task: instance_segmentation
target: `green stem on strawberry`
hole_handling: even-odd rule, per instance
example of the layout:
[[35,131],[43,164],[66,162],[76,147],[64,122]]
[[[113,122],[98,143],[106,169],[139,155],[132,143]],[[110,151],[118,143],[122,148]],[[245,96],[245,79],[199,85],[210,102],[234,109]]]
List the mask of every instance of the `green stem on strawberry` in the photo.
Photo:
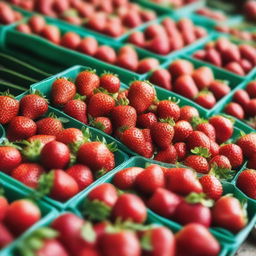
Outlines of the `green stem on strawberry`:
[[83,239],[89,243],[91,243],[95,242],[95,241],[97,237],[95,232],[93,228],[93,225],[89,222],[88,221],[82,226],[81,230],[81,234]]
[[211,154],[207,148],[201,147],[196,147],[193,149],[191,149],[191,153],[192,153],[196,155],[201,156],[205,158],[207,158],[211,157]]
[[208,207],[212,207],[214,204],[214,200],[208,199],[205,193],[197,193],[194,192],[190,193],[187,197],[186,195],[185,201],[188,203],[192,204],[201,203],[203,206]]
[[209,173],[209,174],[213,175],[220,180],[229,180],[233,178],[235,174],[235,171],[230,170],[230,169],[218,167],[216,163],[214,163]]
[[23,141],[26,146],[21,152],[22,154],[28,161],[33,162],[38,162],[40,158],[41,151],[44,145],[40,140],[36,140],[31,142],[25,141],[27,142]]

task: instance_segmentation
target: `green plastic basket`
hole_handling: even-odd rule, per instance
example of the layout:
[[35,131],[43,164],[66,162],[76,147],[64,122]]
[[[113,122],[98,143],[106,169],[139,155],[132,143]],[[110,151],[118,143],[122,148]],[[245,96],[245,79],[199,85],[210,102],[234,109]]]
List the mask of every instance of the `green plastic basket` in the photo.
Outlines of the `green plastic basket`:
[[[30,233],[34,230],[39,226],[45,223],[45,221],[54,217],[57,215],[57,211],[53,207],[46,203],[42,201],[38,201],[37,204],[38,205],[40,209],[42,214],[42,218],[39,222],[34,225],[19,237],[12,243],[8,246],[1,250],[0,251],[0,256],[11,255],[9,254],[12,248],[14,248],[19,241],[22,241],[25,236]],[[29,195],[27,193],[14,185],[10,184],[5,180],[5,176],[1,172],[0,175],[0,184],[4,189],[4,194],[8,200],[8,202],[12,202],[12,201],[24,198],[25,198]]]
[[2,125],[0,125],[0,144],[2,142],[5,137],[5,131]]

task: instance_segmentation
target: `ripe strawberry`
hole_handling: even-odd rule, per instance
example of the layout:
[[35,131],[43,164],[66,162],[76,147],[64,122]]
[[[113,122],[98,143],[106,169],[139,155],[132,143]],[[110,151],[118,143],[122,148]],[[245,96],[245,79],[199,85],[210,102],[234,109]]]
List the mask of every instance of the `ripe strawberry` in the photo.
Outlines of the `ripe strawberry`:
[[78,142],[82,142],[86,139],[82,131],[76,128],[66,128],[59,132],[56,137],[56,140],[63,143],[67,145]]
[[81,52],[90,56],[94,56],[96,53],[98,49],[98,41],[93,37],[86,37],[81,40],[79,45],[78,46],[77,50]]
[[149,107],[153,102],[156,96],[156,93],[153,86],[150,84],[144,81],[134,81],[130,86],[128,94],[128,98],[130,102],[130,105],[136,109],[137,113],[141,113],[148,109]]
[[215,237],[211,234],[207,228],[202,225],[196,223],[192,223],[187,225],[182,229],[175,235],[178,255],[185,255],[196,256],[200,255],[209,256],[217,256],[221,250],[220,244],[219,243]]
[[94,119],[90,122],[90,125],[96,128],[101,130],[106,133],[111,135],[113,133],[112,124],[110,119],[106,117],[98,117]]
[[178,155],[177,154],[175,147],[173,145],[169,145],[169,146],[161,150],[160,149],[156,155],[155,154],[154,160],[162,162],[175,164],[177,160]]
[[149,113],[141,114],[139,115],[137,119],[137,125],[142,128],[151,128],[153,124],[157,122],[157,118],[155,114],[151,112],[147,112]]
[[58,105],[65,105],[66,103],[74,98],[76,93],[76,89],[75,84],[65,78],[57,78],[52,85],[51,93],[51,97],[53,104]]
[[196,96],[195,101],[196,103],[205,108],[209,109],[213,108],[216,103],[216,100],[214,96],[211,92],[207,91],[203,91],[201,92]]
[[[221,54],[214,48],[210,48],[212,49],[209,49],[205,52],[202,60],[204,60],[213,64],[214,65],[221,67],[223,63],[222,62]],[[197,57],[199,56],[200,58],[200,53],[197,52]]]
[[256,99],[251,99],[248,103],[246,107],[246,113],[248,117],[252,117],[256,116]]
[[233,98],[234,101],[239,104],[244,108],[248,103],[250,100],[249,94],[245,91],[240,89],[241,90],[238,90],[234,93]]
[[165,55],[169,53],[171,49],[170,46],[168,38],[166,33],[165,31],[162,35],[158,35],[154,37],[145,43],[145,48],[150,51],[160,55]]
[[132,194],[127,193],[120,195],[112,209],[112,215],[115,219],[119,218],[124,221],[126,220],[130,220],[136,223],[142,223],[146,220],[147,216],[147,210],[145,205],[143,201],[138,196],[133,194]]
[[161,68],[152,72],[151,77],[150,75],[149,81],[153,84],[159,86],[163,88],[171,91],[172,90],[171,77],[170,73],[165,69]]
[[144,33],[140,31],[135,31],[137,32],[134,32],[131,34],[130,35],[128,38],[128,42],[135,45],[139,47],[144,47],[145,45],[145,38]]
[[241,66],[238,62],[229,62],[224,68],[231,72],[232,72],[238,75],[243,76],[245,75],[245,73]]
[[100,79],[94,70],[86,70],[80,73],[79,73],[76,79],[75,83],[77,87],[78,93],[82,94],[80,95],[91,97],[93,94],[94,90],[100,86]]
[[168,218],[172,217],[177,207],[181,202],[181,198],[179,196],[164,188],[157,188],[154,192],[150,198],[147,203],[148,207],[153,211],[162,216]]
[[163,100],[159,102],[157,108],[157,114],[158,118],[164,119],[171,118],[175,121],[179,120],[180,116],[180,109],[178,105],[174,102],[170,100]]
[[223,188],[221,183],[218,178],[211,174],[207,174],[209,175],[205,175],[200,178],[199,179],[200,182],[203,188],[203,192],[207,195],[207,197],[214,200],[218,200],[222,195],[223,191]]
[[99,93],[94,94],[90,99],[88,106],[88,114],[92,116],[93,117],[108,116],[111,112],[112,110],[115,106],[115,101],[111,96],[104,93],[99,92]]
[[197,88],[195,83],[190,75],[183,75],[181,76],[180,76],[175,80],[173,88],[173,91],[185,97],[190,99],[194,99],[198,93],[198,88]]
[[182,120],[181,120],[177,122],[176,123],[174,127],[174,136],[173,140],[176,142],[181,142],[186,141],[186,140],[193,130],[192,126],[191,125],[188,121]]
[[120,87],[120,80],[117,75],[110,73],[103,73],[100,78],[100,86],[107,90],[108,92],[113,93],[117,93],[119,91]]
[[15,99],[14,98],[13,96],[8,94],[5,97],[5,94],[4,94],[0,96],[0,124],[6,124],[10,122],[14,117],[18,115],[19,109],[19,101]]
[[226,156],[222,155],[217,155],[215,156],[211,159],[209,163],[211,167],[215,167],[214,166],[224,169],[231,169],[232,167],[229,160]]
[[193,149],[197,147],[201,147],[210,150],[210,141],[209,137],[202,132],[200,131],[193,131],[189,136],[187,139],[187,146],[189,150]]
[[194,70],[193,64],[190,61],[182,59],[179,59],[171,63],[170,67],[169,65],[169,70],[173,78],[175,79],[183,75],[192,75],[192,74]]
[[256,98],[256,81],[252,81],[248,83],[246,87],[246,91],[250,96],[252,98]]
[[214,80],[214,76],[213,71],[208,67],[204,66],[197,69],[193,72],[192,77],[196,84],[199,90],[202,90],[209,87],[210,85]]
[[213,93],[217,101],[218,100],[219,100],[228,94],[231,90],[227,82],[225,81],[217,80],[215,80],[211,82],[209,86],[209,90]]
[[219,154],[219,149],[220,147],[216,142],[211,140],[210,143],[210,150],[209,151],[211,155],[211,157],[213,157]]
[[98,59],[99,59],[105,62],[113,64],[115,63],[117,58],[115,50],[111,47],[106,45],[101,45],[103,46],[99,46],[95,55],[93,56],[96,57]]
[[45,26],[46,24],[44,17],[37,15],[35,15],[30,18],[28,23],[30,27],[33,32],[33,33],[38,34],[40,34]]
[[233,116],[239,119],[244,119],[245,115],[244,109],[237,103],[233,102],[232,102],[227,105],[226,104],[225,110],[224,110],[226,114]]
[[240,173],[236,182],[237,187],[249,197],[253,199],[256,199],[256,190],[254,185],[256,180],[256,171],[252,169],[246,169]]
[[233,129],[233,124],[230,120],[225,117],[221,116],[214,116],[209,119],[209,123],[213,125],[215,129],[216,135],[216,142],[220,144],[230,139],[233,134],[234,127]]
[[148,57],[149,58],[145,58],[139,61],[138,67],[136,72],[142,74],[146,73],[157,68],[159,65],[160,64],[158,60],[154,58]]
[[68,164],[70,160],[70,153],[69,149],[64,143],[56,141],[52,141],[48,143],[47,143],[42,149],[40,157],[40,161],[43,166],[48,169],[60,169],[65,168]]
[[81,40],[80,36],[77,33],[70,31],[66,33],[62,36],[60,43],[63,46],[67,48],[69,48],[75,50],[77,49],[80,44]]
[[171,122],[168,122],[168,120],[162,120],[161,122],[157,122],[153,124],[150,130],[151,132],[152,138],[156,145],[161,148],[167,148],[172,142],[174,134],[174,129]]
[[184,162],[185,165],[190,167],[195,170],[195,171],[199,173],[203,173],[205,174],[209,172],[209,166],[206,158],[200,155],[191,155],[187,157]]
[[196,130],[199,131],[203,132],[204,134],[208,136],[210,140],[215,141],[216,138],[215,129],[210,123],[203,119],[195,117],[195,118],[192,119],[192,123]]
[[113,181],[114,185],[120,189],[125,190],[131,189],[133,188],[137,177],[144,169],[139,167],[128,167],[130,168],[126,168],[116,173],[113,179]]
[[20,24],[16,26],[16,30],[23,33],[27,34],[31,34],[32,32],[28,24]]
[[123,34],[125,30],[123,26],[119,17],[109,17],[109,18],[106,25],[104,29],[104,33],[112,37],[119,37]]
[[68,115],[78,120],[83,123],[87,124],[87,107],[86,103],[82,100],[78,99],[74,99],[69,101],[64,105],[63,111]]
[[41,32],[41,36],[45,38],[53,43],[58,45],[59,43],[60,45],[61,37],[60,31],[58,27],[54,25],[45,25],[42,30]]
[[45,172],[45,171],[42,166],[39,165],[34,163],[22,163],[24,164],[20,164],[19,166],[12,170],[11,175],[13,178],[21,182],[27,186],[32,188],[36,188],[38,184],[40,176]]
[[187,153],[186,150],[186,144],[183,142],[177,142],[179,143],[175,143],[174,146],[175,149],[177,154],[178,159],[176,160],[180,161],[184,160],[184,157],[185,159]]
[[78,162],[87,166],[93,171],[95,171],[93,172],[105,170],[103,171],[107,172],[111,170],[115,167],[115,160],[114,155],[108,147],[104,143],[95,141],[96,142],[88,142],[83,144],[79,149],[77,155]]
[[8,228],[13,234],[18,235],[22,234],[25,231],[41,219],[41,213],[39,208],[36,204],[31,201],[27,199],[21,199],[19,200],[13,201],[9,206],[7,212],[5,220],[5,223]]
[[34,94],[30,94],[23,97],[20,101],[20,114],[31,119],[36,119],[45,114],[48,110],[48,103],[47,101],[40,93],[36,92]]
[[8,4],[1,3],[0,10],[0,23],[3,24],[10,24],[14,22],[15,22],[15,16],[14,12],[11,7],[12,6],[6,5]]
[[254,155],[256,154],[256,135],[255,133],[251,133],[243,136],[238,139],[236,143],[242,150],[245,157],[250,158]]
[[37,129],[37,125],[36,124],[32,119],[22,116],[15,116],[11,121],[7,129],[7,136],[10,141],[12,141],[26,139],[36,134]]
[[130,28],[134,28],[140,26],[142,22],[140,15],[138,12],[127,12],[126,14],[122,16],[122,21],[123,25]]
[[[8,201],[7,200],[4,196],[3,194],[4,192],[2,189],[0,197],[0,221],[2,222],[4,219],[6,215],[9,205]],[[1,248],[1,244],[0,246]]]
[[215,204],[212,210],[212,214],[213,222],[214,226],[225,228],[232,232],[236,233],[238,232],[245,227],[247,223],[247,219],[241,204],[238,199],[230,195],[226,195],[226,196],[221,197]]
[[61,122],[54,114],[50,114],[50,116],[42,119],[36,122],[37,128],[37,133],[41,135],[52,135],[56,136],[62,129],[63,131],[63,126]]
[[256,51],[255,47],[252,46],[248,44],[240,44],[239,47],[239,51],[242,57],[250,62],[254,65],[256,64]]
[[87,21],[86,26],[87,27],[93,30],[99,31],[103,31],[104,27],[105,28],[107,20],[106,14],[102,12],[99,12],[94,14],[88,19],[88,23]]
[[3,223],[0,223],[0,230],[1,234],[0,239],[0,249],[2,249],[12,243],[14,239],[13,235],[11,233]]
[[83,190],[91,184],[92,184],[94,180],[93,175],[90,169],[86,166],[78,164],[76,164],[66,170],[67,174],[74,178],[74,179],[77,183],[79,187],[80,192],[81,191]]
[[196,173],[190,169],[186,168],[171,168],[165,173],[166,179],[166,188],[171,191],[178,194],[187,195],[192,192],[199,193],[203,192],[202,191],[202,187],[200,183],[197,178]]
[[191,121],[193,117],[199,117],[199,113],[197,109],[191,106],[184,106],[180,108],[180,120],[185,120],[190,122]]

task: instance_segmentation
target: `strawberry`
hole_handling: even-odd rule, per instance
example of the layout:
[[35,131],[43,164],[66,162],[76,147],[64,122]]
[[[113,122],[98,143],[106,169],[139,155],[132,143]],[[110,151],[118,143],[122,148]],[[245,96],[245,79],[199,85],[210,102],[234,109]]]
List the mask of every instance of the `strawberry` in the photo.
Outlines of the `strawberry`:
[[114,185],[120,189],[125,190],[131,189],[133,188],[137,177],[144,169],[139,167],[128,167],[130,168],[126,168],[116,173],[113,179],[113,181]]
[[200,173],[204,173],[204,174],[209,172],[209,166],[206,158],[200,155],[191,155],[187,157],[184,162],[185,165],[190,167],[196,171],[196,172]]
[[181,142],[185,141],[193,130],[192,126],[191,125],[188,121],[182,120],[181,120],[177,122],[176,123],[174,127],[174,136],[173,140],[176,142]]
[[243,107],[245,107],[248,103],[250,101],[250,97],[248,93],[245,91],[241,89],[240,89],[236,91],[233,96],[233,100],[237,103],[241,105]]
[[180,108],[180,120],[185,120],[190,122],[191,121],[193,117],[199,117],[199,113],[197,109],[191,106],[184,106]]
[[63,126],[61,122],[54,114],[50,114],[49,117],[44,118],[36,122],[37,128],[37,133],[41,135],[52,135],[56,136],[62,129],[63,131]]
[[177,154],[175,147],[173,145],[169,145],[169,146],[161,150],[160,149],[156,155],[155,154],[154,160],[162,162],[175,164],[177,160],[178,155]]
[[115,50],[111,47],[106,45],[101,45],[103,46],[99,46],[95,55],[93,56],[96,57],[98,59],[99,59],[105,62],[113,64],[115,63],[117,58]]
[[22,234],[25,231],[32,226],[41,219],[41,213],[39,208],[36,204],[31,201],[27,199],[22,199],[14,201],[9,205],[7,212],[5,220],[5,223],[8,228],[13,234],[18,235]]
[[141,127],[142,128],[151,128],[153,124],[157,122],[157,118],[155,114],[151,112],[147,112],[149,113],[141,114],[139,115],[137,119],[137,125]]
[[60,43],[63,46],[67,48],[69,48],[73,50],[76,50],[80,44],[81,40],[80,36],[77,33],[70,31],[66,33],[62,36]]
[[94,90],[98,88],[100,85],[100,79],[97,75],[94,70],[86,70],[82,72],[77,75],[75,83],[78,91],[81,95],[91,97],[93,94]]
[[87,166],[94,172],[99,171],[103,171],[107,172],[111,170],[115,167],[115,160],[114,155],[111,151],[115,151],[115,148],[111,148],[112,146],[111,144],[110,146],[110,150],[103,142],[99,142],[95,141],[96,142],[89,142],[82,144],[82,145],[79,149],[77,155],[78,162]]
[[94,56],[96,53],[98,49],[98,41],[93,37],[86,37],[82,39],[81,39],[80,43],[77,48],[77,50],[85,54],[90,56]]
[[52,85],[51,93],[51,97],[53,104],[58,105],[65,105],[66,103],[74,98],[76,93],[76,89],[75,84],[65,78],[57,78]]
[[30,94],[23,97],[20,101],[20,114],[31,119],[36,119],[45,114],[48,110],[48,103],[46,99],[38,92],[37,91],[33,94]]
[[219,149],[220,147],[216,142],[211,140],[210,143],[210,150],[209,151],[211,155],[211,157],[213,157],[219,154]]
[[145,45],[145,38],[144,33],[140,31],[136,31],[136,32],[131,33],[129,37],[128,38],[128,42],[133,44],[139,47],[144,47]]
[[113,131],[112,126],[111,120],[109,118],[105,117],[97,117],[91,121],[90,124],[92,126],[103,131],[104,132],[111,135]]
[[211,167],[217,166],[218,167],[224,169],[231,169],[232,167],[229,160],[226,156],[222,155],[217,155],[215,156],[211,159],[209,163]]
[[187,153],[186,150],[186,144],[183,142],[177,142],[179,143],[175,143],[174,146],[175,149],[177,154],[178,159],[176,160],[180,161],[184,160],[184,157],[185,159]]
[[171,191],[178,194],[187,195],[192,192],[199,193],[203,192],[202,191],[202,187],[200,183],[197,178],[196,173],[190,169],[186,168],[171,168],[165,173],[166,179],[166,188]]
[[255,155],[253,156],[248,160],[247,167],[248,168],[256,169],[256,164]]
[[106,14],[102,12],[99,12],[94,14],[88,19],[88,23],[87,21],[86,26],[87,27],[93,30],[99,31],[103,31],[104,27],[105,28],[107,20]]
[[256,99],[251,99],[248,103],[246,107],[246,113],[248,117],[252,117],[256,116],[256,109],[255,111],[256,107]]
[[[6,124],[10,122],[14,117],[18,115],[19,109],[19,101],[14,98],[15,97],[7,93],[3,93],[3,95],[0,95],[0,124]],[[6,94],[8,95],[5,95]]]
[[100,92],[93,95],[90,99],[88,106],[88,114],[92,116],[93,117],[108,116],[111,112],[112,110],[115,106],[115,100],[109,95]]
[[138,67],[136,72],[142,74],[146,73],[157,68],[159,65],[160,64],[158,60],[154,58],[148,57],[150,58],[145,58],[139,61]]
[[61,36],[60,31],[58,27],[54,25],[45,25],[42,30],[40,34],[42,34],[40,35],[53,43],[58,45],[59,43],[60,45],[61,40]]
[[106,25],[104,29],[104,33],[112,37],[119,37],[123,34],[125,30],[121,23],[121,21],[119,17],[109,17],[109,20],[108,20]]
[[20,164],[19,166],[12,170],[11,175],[13,178],[21,182],[27,186],[32,188],[36,188],[38,184],[40,176],[45,172],[45,171],[42,166],[39,165],[34,163],[22,163],[24,164]]
[[8,4],[1,3],[0,10],[0,23],[3,24],[10,24],[14,22],[15,22],[15,16],[14,12],[11,7],[12,6],[6,5]]
[[171,91],[172,90],[171,77],[170,73],[165,69],[159,68],[161,69],[155,69],[157,70],[153,71],[149,79],[150,82],[155,85],[159,86],[163,88]]
[[183,75],[192,75],[192,74],[194,70],[193,64],[190,61],[182,59],[178,59],[171,63],[170,67],[169,65],[169,70],[173,78],[175,79]]
[[[240,119],[244,119],[245,115],[244,109],[239,104],[234,102],[229,102],[231,103],[227,104],[224,110],[225,113],[232,116],[237,117],[235,118],[242,120]],[[247,106],[248,108],[248,105]]]
[[151,130],[151,132],[152,138],[156,145],[161,148],[167,148],[172,142],[174,134],[174,129],[172,125],[172,122],[169,122],[169,120],[161,120],[161,122],[157,122],[153,124],[150,130]]
[[204,66],[197,69],[193,72],[192,77],[197,86],[199,90],[202,90],[209,87],[210,85],[214,80],[214,76],[213,71],[208,67]]
[[123,25],[130,28],[134,28],[141,25],[142,21],[140,16],[138,12],[128,12],[123,16],[122,17],[122,21]]
[[250,62],[254,65],[256,64],[256,51],[255,47],[252,46],[248,44],[240,44],[239,47],[239,51],[242,57]]
[[117,75],[110,73],[103,73],[100,78],[100,86],[107,90],[110,93],[117,93],[119,91],[120,87],[120,80]]
[[[221,67],[223,63],[222,62],[221,54],[214,48],[210,48],[212,49],[208,49],[205,53],[202,60],[204,60],[213,64],[213,65]],[[200,59],[200,52],[199,54],[198,51],[196,56],[194,54],[194,57],[198,56],[197,57],[199,56]]]
[[44,17],[37,15],[32,16],[29,20],[28,23],[30,27],[33,32],[33,33],[38,34],[40,34],[45,26],[46,24]]
[[120,195],[112,209],[112,214],[115,220],[116,219],[118,218],[124,221],[126,220],[130,220],[136,223],[142,223],[146,220],[147,216],[147,210],[145,205],[143,201],[138,196],[133,194],[132,194],[127,193]]
[[187,146],[189,150],[193,149],[197,147],[201,147],[210,150],[210,141],[209,137],[202,132],[200,131],[193,131],[189,136],[187,139]]
[[194,127],[197,131],[201,131],[202,132],[206,135],[207,135],[210,140],[215,141],[216,138],[215,129],[210,123],[203,119],[196,117],[192,119],[192,123]]
[[143,81],[134,81],[130,86],[128,94],[128,98],[130,102],[130,105],[136,109],[137,113],[141,113],[148,109],[149,107],[153,102],[156,96],[156,93],[153,86],[147,82]]
[[164,32],[161,36],[160,34],[154,37],[145,43],[145,48],[150,51],[160,55],[167,55],[170,51],[171,50],[170,46],[166,32]]
[[220,244],[219,243],[215,237],[211,234],[207,228],[202,225],[195,223],[191,223],[182,228],[175,236],[176,238],[177,251],[178,255],[184,255],[197,256],[201,255],[208,256],[217,256],[221,250]]
[[148,207],[153,211],[162,216],[168,218],[172,217],[177,207],[181,202],[181,198],[179,196],[164,188],[157,188],[154,192],[150,198],[147,203]]
[[214,96],[211,92],[207,91],[203,91],[201,92],[196,96],[195,101],[196,103],[205,108],[209,109],[213,108],[216,103],[216,100]]
[[157,108],[157,114],[158,118],[164,119],[171,118],[175,121],[179,120],[180,116],[180,109],[177,103],[174,102],[170,100],[163,100],[159,102]]
[[194,81],[190,75],[181,75],[175,80],[173,88],[173,91],[185,97],[190,99],[194,99],[198,93],[198,90]]
[[253,199],[256,199],[256,190],[254,185],[256,180],[256,171],[252,169],[247,169],[245,170],[244,170],[240,173],[236,182],[237,187],[249,197]]
[[64,105],[63,111],[68,115],[78,120],[83,123],[87,124],[87,107],[86,103],[82,100],[78,99],[74,99],[69,101]]
[[225,228],[232,232],[236,233],[238,232],[245,227],[247,223],[247,219],[241,204],[238,199],[230,195],[226,195],[226,196],[221,197],[215,204],[212,210],[212,218],[214,226]]
[[48,143],[42,148],[42,149],[40,157],[40,161],[43,166],[47,169],[59,169],[63,168],[67,166],[70,160],[70,153],[69,149],[64,143],[56,141],[52,141]]
[[224,68],[231,72],[232,72],[238,75],[243,76],[245,75],[245,73],[241,66],[238,62],[229,62]]
[[135,182],[136,187],[142,192],[146,194],[150,194],[154,192],[157,188],[164,187],[164,185],[165,181],[163,172],[160,166],[156,165],[150,165],[137,175]]
[[227,82],[225,81],[218,80],[214,80],[210,83],[209,88],[209,90],[213,93],[216,100],[219,100],[225,96],[230,93],[231,90]]
[[93,177],[91,170],[86,166],[78,164],[76,164],[66,170],[67,174],[74,178],[74,179],[77,183],[79,187],[80,192],[81,191],[83,190],[91,184],[92,184],[94,180]]
[[207,175],[202,176],[199,180],[203,188],[203,192],[207,195],[207,197],[214,200],[218,200],[222,196],[223,190],[222,184],[220,183],[219,179],[215,177],[215,176],[211,174],[207,174]]
[[0,200],[0,221],[2,222],[4,219],[6,215],[9,205],[8,201],[7,200],[4,196],[3,194],[4,194],[3,188],[1,191]]
[[208,207],[212,206],[213,201],[205,199],[205,194],[190,193],[177,207],[175,211],[174,220],[183,225],[185,225],[191,223],[197,223],[209,228],[211,223],[211,213],[209,208]]
[[7,136],[10,141],[12,141],[26,139],[36,134],[37,129],[37,125],[36,124],[32,119],[22,116],[15,116],[11,121],[7,129]]
[[66,128],[59,132],[56,137],[56,140],[63,143],[67,145],[78,142],[82,142],[86,139],[83,133],[83,130],[80,130],[76,128]]
[[32,34],[32,32],[28,24],[20,24],[16,26],[16,30],[23,33],[28,34]]
[[0,241],[0,249],[2,249],[7,246],[13,242],[14,238],[13,236],[7,228],[3,223],[0,223],[0,234],[1,232]]
[[250,96],[252,98],[256,98],[256,81],[252,81],[248,83],[246,87],[246,91]]
[[209,123],[212,124],[215,129],[216,135],[216,140],[219,144],[224,142],[231,138],[231,137],[233,134],[233,129],[234,131],[233,124],[228,118],[221,116],[214,116],[209,119]]

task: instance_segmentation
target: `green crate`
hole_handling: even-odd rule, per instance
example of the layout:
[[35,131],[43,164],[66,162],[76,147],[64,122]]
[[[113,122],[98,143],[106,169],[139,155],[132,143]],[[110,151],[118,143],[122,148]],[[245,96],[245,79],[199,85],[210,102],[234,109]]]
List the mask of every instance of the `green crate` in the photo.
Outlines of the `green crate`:
[[[42,214],[42,218],[39,222],[34,225],[19,237],[12,243],[8,246],[1,250],[0,251],[0,256],[5,256],[9,255],[11,249],[15,247],[17,243],[34,230],[39,226],[45,223],[45,221],[54,217],[57,215],[57,211],[53,207],[46,203],[42,201],[38,201],[37,204],[38,205],[40,209]],[[0,184],[4,189],[4,194],[8,200],[8,202],[12,202],[12,201],[24,198],[25,198],[29,195],[27,193],[16,186],[10,184],[5,180],[5,176],[1,172],[0,175]]]
[[[69,121],[65,126],[66,128],[73,127],[80,129],[85,126],[83,124],[74,119],[70,117],[58,110],[50,106],[49,107],[48,113],[53,112],[56,116],[64,118],[68,120]],[[56,200],[49,198],[51,197],[46,196],[42,199],[46,202],[54,206],[58,209],[62,210],[66,208],[74,200],[82,193],[91,187],[95,182],[93,184],[89,186],[83,191],[79,193],[72,198],[65,202],[60,202]],[[8,183],[14,185],[12,186],[16,186],[28,194],[32,192],[33,190],[17,180],[14,179],[10,176],[4,173],[0,173],[5,179]],[[109,143],[114,142],[112,138],[106,134],[98,130],[91,127],[89,127],[92,137],[92,139],[101,138],[99,139],[105,138],[108,144]],[[120,147],[118,147],[118,151],[114,152],[115,156],[116,168],[120,165],[124,163],[128,158],[128,156],[120,150]],[[21,95],[16,99],[21,99],[27,93]],[[114,168],[113,171],[115,170]]]

